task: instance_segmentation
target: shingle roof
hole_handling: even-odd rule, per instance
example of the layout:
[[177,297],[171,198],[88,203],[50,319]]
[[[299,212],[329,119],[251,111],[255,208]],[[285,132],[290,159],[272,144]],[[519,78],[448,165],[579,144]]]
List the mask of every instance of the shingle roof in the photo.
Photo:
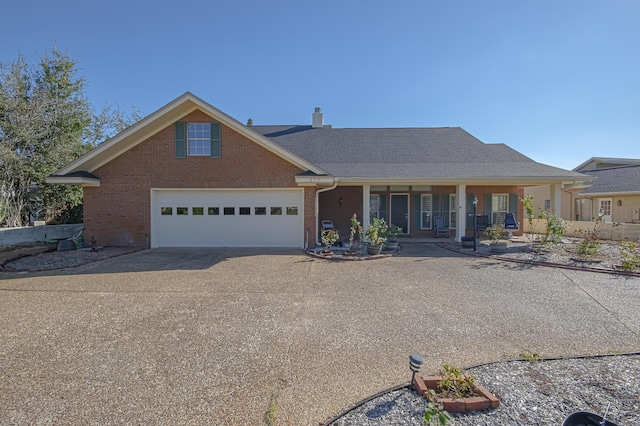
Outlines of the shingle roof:
[[518,178],[537,177],[576,179],[585,178],[581,174],[538,163],[503,144],[485,144],[464,130],[456,127],[438,128],[392,128],[336,129],[326,126],[319,128],[308,126],[253,126],[252,129],[262,134],[289,151],[317,165],[327,172],[337,177],[350,178],[366,177],[371,178],[425,179],[492,178]]
[[596,177],[596,179],[592,182],[592,186],[580,192],[581,194],[612,193],[622,193],[635,192],[640,193],[640,165],[635,165],[631,166],[626,166],[596,170],[585,171],[584,174]]

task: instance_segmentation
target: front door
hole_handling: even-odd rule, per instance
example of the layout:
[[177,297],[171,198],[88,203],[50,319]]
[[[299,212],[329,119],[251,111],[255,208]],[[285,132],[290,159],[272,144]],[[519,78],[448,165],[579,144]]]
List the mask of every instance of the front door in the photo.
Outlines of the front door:
[[406,194],[391,194],[391,200],[390,223],[401,228],[403,233],[408,233],[409,227],[409,221],[408,217],[409,207],[409,196]]
[[604,222],[612,222],[612,198],[598,198],[598,216],[601,216]]

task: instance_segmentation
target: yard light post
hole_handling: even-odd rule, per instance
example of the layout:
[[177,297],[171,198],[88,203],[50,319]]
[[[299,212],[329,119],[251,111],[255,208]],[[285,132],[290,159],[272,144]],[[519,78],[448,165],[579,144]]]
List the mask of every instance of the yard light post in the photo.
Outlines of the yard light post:
[[473,205],[473,234],[474,238],[473,249],[474,253],[476,251],[477,239],[477,207],[478,201],[477,197],[474,196]]
[[409,367],[412,372],[411,386],[410,387],[411,389],[415,389],[414,382],[415,378],[415,374],[419,371],[421,367],[424,363],[424,360],[422,356],[418,354],[413,354],[409,356],[410,362],[410,363]]

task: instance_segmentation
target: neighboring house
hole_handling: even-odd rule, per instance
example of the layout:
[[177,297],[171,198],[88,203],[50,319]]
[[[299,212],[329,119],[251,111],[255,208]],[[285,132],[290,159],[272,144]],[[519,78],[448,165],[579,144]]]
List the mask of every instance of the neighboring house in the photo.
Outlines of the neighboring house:
[[477,214],[488,214],[492,222],[501,222],[509,211],[521,221],[522,207],[518,200],[525,186],[548,184],[558,188],[564,183],[586,179],[582,174],[537,163],[503,144],[485,144],[460,128],[338,129],[323,124],[323,115],[319,108],[312,114],[312,125],[286,126],[246,126],[190,93],[186,93],[62,169],[48,179],[49,183],[82,185],[84,193],[85,238],[95,237],[99,244],[120,244],[153,247],[219,246],[312,247],[317,244],[320,220],[331,219],[344,240],[348,238],[350,217],[356,213],[365,226],[375,215],[401,227],[407,236],[433,236],[434,217],[441,216],[458,241],[464,234],[472,234],[473,199],[477,199]]
[[[562,194],[562,219],[574,221],[592,221],[601,214],[606,222],[633,223],[640,223],[640,159],[633,159],[598,157],[593,157],[572,170],[591,177],[591,181],[577,181],[573,184],[564,186]],[[536,202],[536,209],[549,209],[541,203],[549,199],[549,185],[525,188],[525,195],[533,195]]]

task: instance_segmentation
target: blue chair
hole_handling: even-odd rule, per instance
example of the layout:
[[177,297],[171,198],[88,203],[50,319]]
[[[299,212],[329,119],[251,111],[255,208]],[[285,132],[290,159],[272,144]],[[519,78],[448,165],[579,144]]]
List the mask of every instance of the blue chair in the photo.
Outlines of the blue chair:
[[444,218],[439,216],[435,217],[434,218],[434,223],[435,237],[437,238],[441,236],[446,237],[450,237],[450,232],[449,228],[445,226]]
[[509,231],[508,238],[513,238],[513,230],[518,231],[519,229],[519,223],[516,221],[515,216],[513,213],[507,213],[505,217],[505,220],[503,225],[505,230]]

